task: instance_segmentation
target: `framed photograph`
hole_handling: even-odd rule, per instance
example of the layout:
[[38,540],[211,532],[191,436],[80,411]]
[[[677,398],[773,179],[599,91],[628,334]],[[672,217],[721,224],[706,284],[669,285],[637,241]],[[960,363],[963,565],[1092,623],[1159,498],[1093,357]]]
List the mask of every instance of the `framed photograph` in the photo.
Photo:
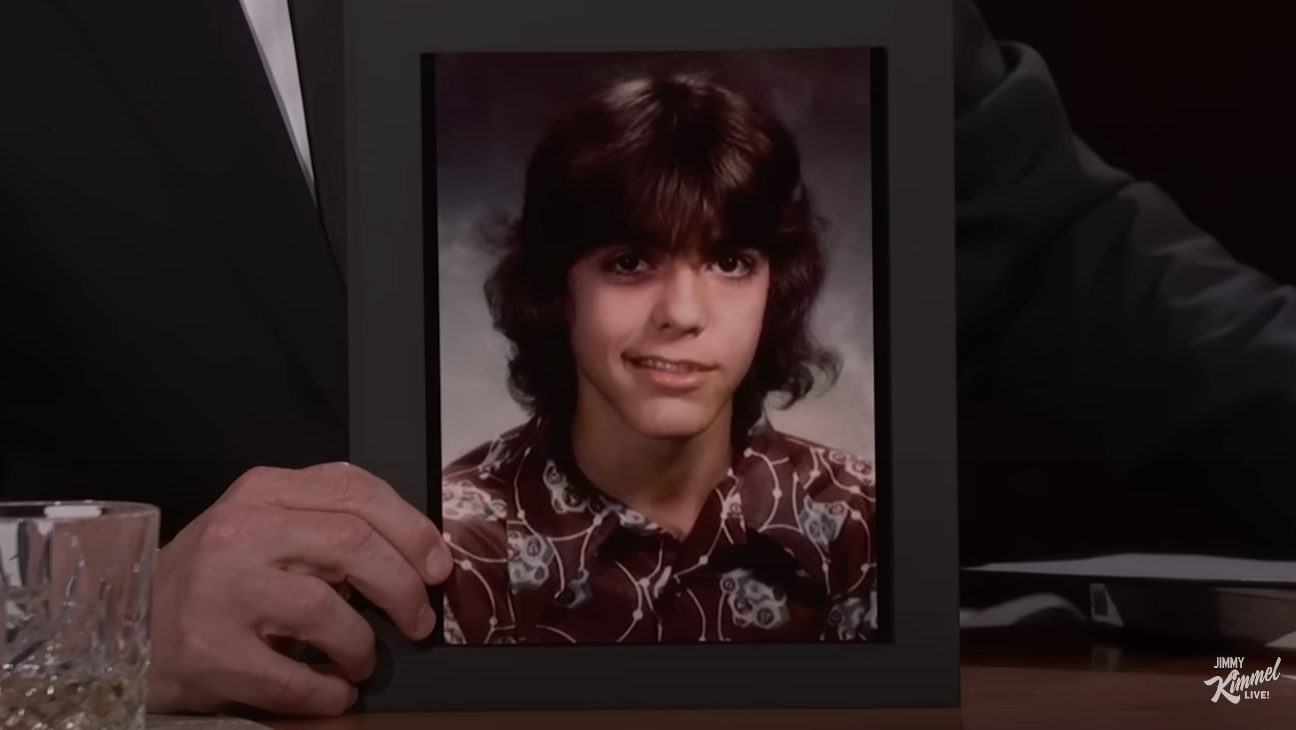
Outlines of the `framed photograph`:
[[434,2],[366,0],[345,5],[348,112],[348,274],[351,314],[352,460],[386,479],[439,524],[457,561],[449,582],[429,590],[442,623],[429,641],[414,645],[372,611],[382,661],[361,700],[367,711],[664,708],[954,706],[959,698],[955,409],[952,38],[947,0],[806,0],[622,3],[593,0]]

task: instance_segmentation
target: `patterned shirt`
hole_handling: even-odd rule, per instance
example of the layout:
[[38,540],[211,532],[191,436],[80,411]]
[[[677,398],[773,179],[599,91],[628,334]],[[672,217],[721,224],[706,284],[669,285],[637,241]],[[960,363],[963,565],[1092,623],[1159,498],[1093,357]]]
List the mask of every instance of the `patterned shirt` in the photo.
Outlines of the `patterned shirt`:
[[444,639],[453,644],[543,643],[640,643],[861,641],[875,630],[875,485],[872,465],[847,454],[776,432],[764,419],[753,428],[725,478],[711,494],[688,536],[681,541],[632,509],[594,489],[583,477],[560,469],[544,421],[536,418],[465,455],[442,472],[442,529],[455,557],[455,569],[445,587]]

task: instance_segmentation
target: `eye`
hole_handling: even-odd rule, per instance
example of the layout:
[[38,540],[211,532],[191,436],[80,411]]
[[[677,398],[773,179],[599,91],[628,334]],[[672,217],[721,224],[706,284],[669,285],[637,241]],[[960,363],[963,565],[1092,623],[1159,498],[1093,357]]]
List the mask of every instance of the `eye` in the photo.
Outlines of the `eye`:
[[631,253],[622,253],[614,256],[605,261],[604,269],[614,274],[625,276],[641,274],[648,270],[649,264],[642,256]]
[[742,278],[751,274],[754,267],[754,261],[748,256],[734,254],[720,257],[714,262],[713,267],[724,276],[736,278]]

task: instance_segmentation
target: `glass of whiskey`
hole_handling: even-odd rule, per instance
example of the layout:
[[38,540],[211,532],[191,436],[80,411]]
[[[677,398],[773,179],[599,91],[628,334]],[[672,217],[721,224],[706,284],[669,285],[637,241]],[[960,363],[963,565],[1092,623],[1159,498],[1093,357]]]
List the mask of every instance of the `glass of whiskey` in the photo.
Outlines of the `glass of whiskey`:
[[0,502],[0,603],[6,628],[0,636],[0,728],[7,730],[144,730],[146,681],[150,652],[151,577],[158,544],[159,510],[151,505],[108,502]]

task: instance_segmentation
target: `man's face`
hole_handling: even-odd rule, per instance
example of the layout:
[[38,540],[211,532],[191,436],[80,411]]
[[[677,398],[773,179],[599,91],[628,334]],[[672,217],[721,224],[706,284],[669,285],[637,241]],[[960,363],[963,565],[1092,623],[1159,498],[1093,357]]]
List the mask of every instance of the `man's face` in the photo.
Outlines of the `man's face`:
[[769,285],[768,262],[757,252],[740,250],[709,258],[696,253],[673,256],[661,250],[612,245],[592,251],[574,264],[568,278],[570,339],[578,374],[578,410],[583,417],[599,418],[614,415],[642,437],[678,439],[700,434],[722,417],[730,417],[732,396],[751,366],[760,338]]

